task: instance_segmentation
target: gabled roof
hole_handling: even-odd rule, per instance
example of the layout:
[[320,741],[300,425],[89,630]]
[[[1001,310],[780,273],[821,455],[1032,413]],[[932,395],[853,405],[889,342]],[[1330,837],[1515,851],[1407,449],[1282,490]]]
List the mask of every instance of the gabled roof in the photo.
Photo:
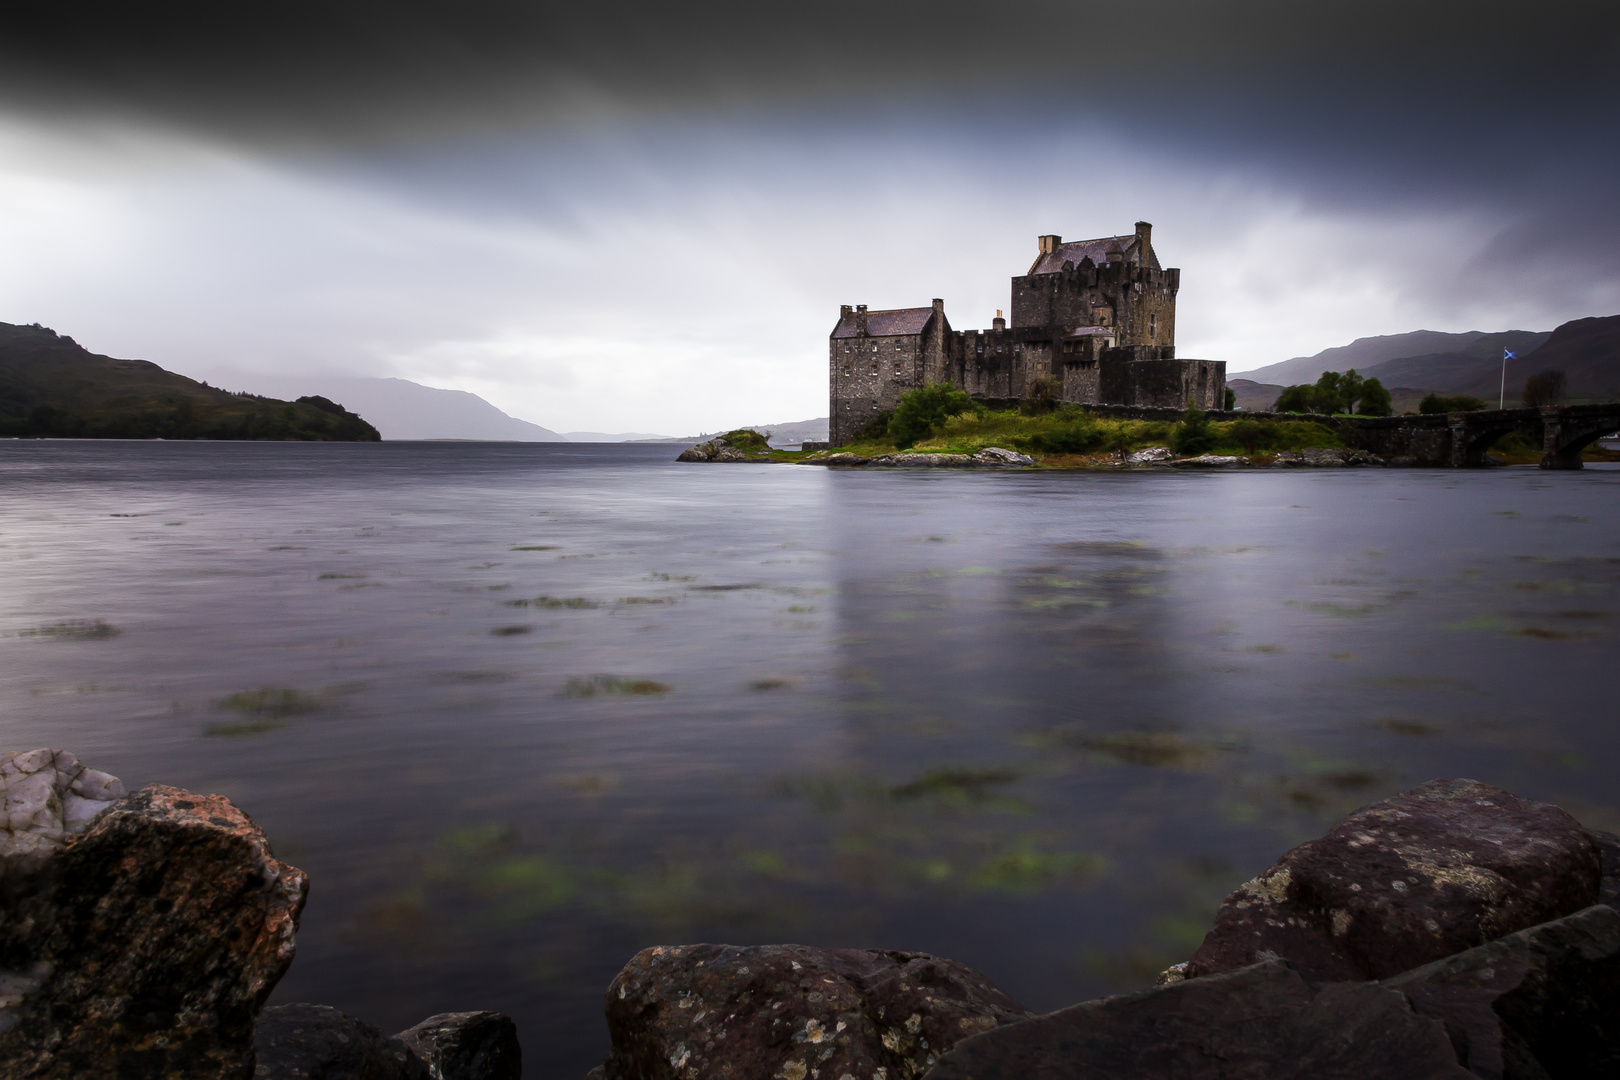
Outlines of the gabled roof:
[[1060,272],[1065,262],[1071,262],[1077,266],[1088,256],[1095,265],[1106,265],[1109,250],[1117,250],[1123,254],[1125,263],[1143,263],[1153,269],[1162,269],[1149,244],[1146,260],[1141,259],[1138,254],[1138,239],[1135,234],[1061,243],[1052,253],[1042,253],[1028,271],[1030,275]]
[[[932,306],[913,308],[870,311],[866,314],[867,336],[896,336],[921,334],[934,311]],[[857,337],[858,324],[856,312],[852,312],[841,319],[831,336],[835,339]]]

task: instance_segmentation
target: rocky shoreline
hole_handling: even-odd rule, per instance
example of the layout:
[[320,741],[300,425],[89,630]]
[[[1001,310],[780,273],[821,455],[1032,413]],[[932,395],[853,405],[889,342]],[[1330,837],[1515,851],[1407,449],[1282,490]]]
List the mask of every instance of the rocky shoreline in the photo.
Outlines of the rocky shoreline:
[[1255,456],[1205,454],[1179,457],[1167,447],[1150,447],[1128,454],[1086,455],[1083,460],[1064,459],[1055,464],[1004,447],[987,447],[972,453],[901,452],[872,456],[845,451],[819,451],[787,461],[763,446],[763,439],[751,445],[735,444],[723,435],[688,448],[676,458],[682,462],[715,463],[787,463],[842,468],[964,468],[1153,469],[1308,468],[1383,467],[1411,462],[1387,461],[1365,450],[1310,449]]
[[[1103,1077],[1547,1080],[1620,1075],[1620,838],[1586,829],[1565,811],[1471,780],[1435,780],[1363,808],[1231,893],[1194,956],[1161,974],[1158,987],[1034,1015],[973,968],[927,954],[876,950],[704,944],[644,948],[614,978],[603,999],[612,1049],[589,1080],[976,1080]],[[0,1075],[9,1078],[223,1077],[232,1080],[518,1080],[522,1062],[513,1021],[495,1012],[442,1013],[393,1036],[321,1004],[263,1005],[292,960],[308,878],[274,857],[263,831],[226,799],[153,784],[134,792],[61,750],[0,754]]]

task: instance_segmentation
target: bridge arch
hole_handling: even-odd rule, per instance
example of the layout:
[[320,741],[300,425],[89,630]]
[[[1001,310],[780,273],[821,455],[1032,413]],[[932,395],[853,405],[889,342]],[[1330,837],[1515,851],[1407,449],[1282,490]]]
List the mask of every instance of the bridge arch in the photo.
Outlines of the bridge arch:
[[1583,468],[1582,451],[1599,438],[1620,429],[1620,406],[1613,406],[1606,410],[1594,412],[1572,409],[1548,409],[1543,411],[1543,455],[1540,468],[1562,470]]

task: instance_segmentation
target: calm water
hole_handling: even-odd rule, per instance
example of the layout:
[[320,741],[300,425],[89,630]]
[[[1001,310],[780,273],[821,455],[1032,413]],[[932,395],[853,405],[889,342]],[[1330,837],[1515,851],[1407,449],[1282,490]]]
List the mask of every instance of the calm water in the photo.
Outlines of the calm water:
[[1620,608],[1620,470],[1342,471],[1171,475],[850,473],[807,468],[676,465],[671,446],[177,444],[12,442],[0,444],[0,747],[62,746],[133,784],[160,781],[231,796],[269,831],[278,853],[313,877],[295,965],[274,1000],[326,1002],[394,1031],[442,1009],[495,1008],[518,1019],[530,1076],[579,1076],[605,1052],[600,993],[625,958],[648,943],[790,941],[925,950],[972,963],[1036,1010],[1142,984],[1191,951],[1223,893],[1350,808],[1434,776],[1473,776],[1564,805],[1594,826],[1620,825],[1616,666]]

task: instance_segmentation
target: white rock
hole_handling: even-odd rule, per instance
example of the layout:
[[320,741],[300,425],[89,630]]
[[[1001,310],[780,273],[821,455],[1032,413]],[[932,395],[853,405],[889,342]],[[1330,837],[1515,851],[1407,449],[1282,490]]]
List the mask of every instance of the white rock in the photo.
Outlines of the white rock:
[[981,463],[1014,466],[1028,466],[1036,464],[1034,459],[1027,455],[999,447],[985,447],[973,455],[974,460]]
[[72,753],[48,749],[0,754],[0,879],[12,873],[27,873],[45,861],[72,834],[84,832],[99,815],[127,793],[121,781],[111,775],[84,767]]
[[1174,457],[1173,452],[1166,447],[1150,447],[1130,454],[1126,459],[1128,463],[1137,465],[1158,463],[1168,461]]

